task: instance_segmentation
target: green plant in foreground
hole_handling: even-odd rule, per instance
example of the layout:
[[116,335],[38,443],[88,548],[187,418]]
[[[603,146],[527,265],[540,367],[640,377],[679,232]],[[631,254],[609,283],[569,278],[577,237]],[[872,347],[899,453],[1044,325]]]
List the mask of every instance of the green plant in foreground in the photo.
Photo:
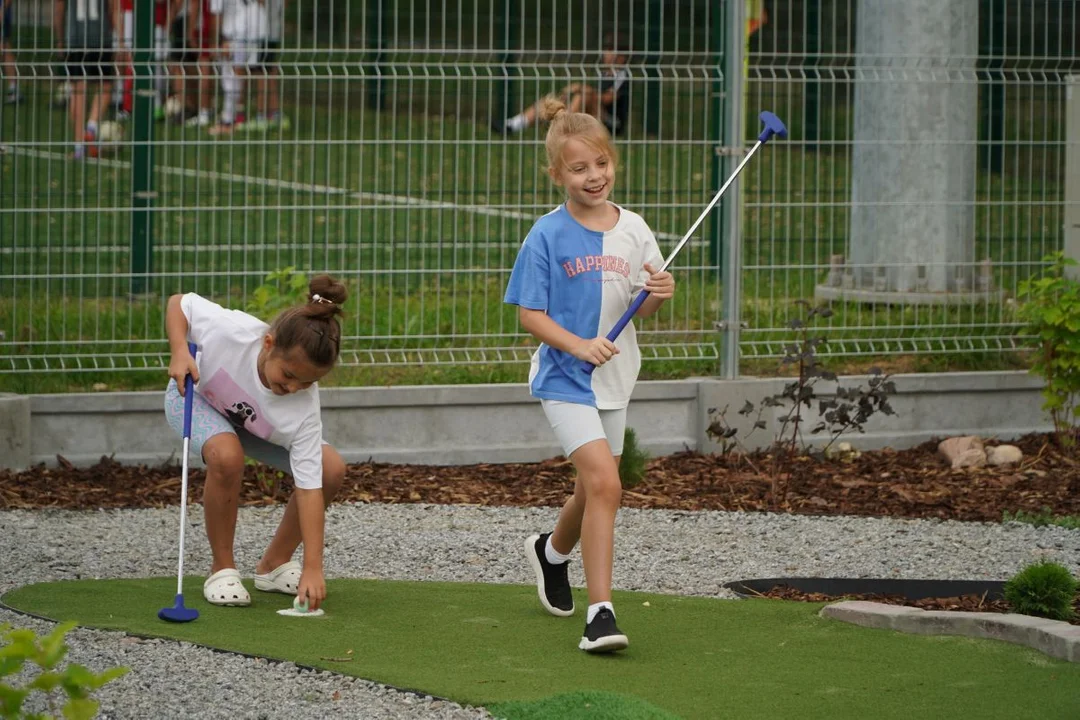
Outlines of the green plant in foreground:
[[1059,252],[1043,259],[1050,264],[1044,276],[1020,282],[1018,296],[1022,301],[1018,315],[1026,324],[1024,333],[1036,338],[1038,345],[1033,358],[1032,372],[1042,377],[1045,383],[1042,392],[1044,400],[1043,408],[1049,412],[1059,444],[1063,447],[1073,447],[1080,439],[1080,282],[1065,275],[1066,267],[1076,265],[1075,261]]
[[1078,582],[1065,567],[1052,561],[1045,560],[1037,563],[1030,564],[1006,583],[1004,589],[1005,598],[1013,610],[1018,613],[1058,620],[1069,620],[1073,615],[1073,605],[1077,596]]
[[1018,522],[1030,524],[1037,527],[1041,527],[1049,525],[1072,529],[1080,529],[1080,515],[1053,515],[1049,507],[1043,507],[1040,511],[1035,513],[1019,510],[1013,513],[1007,511],[1003,512],[1002,522]]
[[[70,663],[60,671],[57,667],[68,651],[64,636],[76,625],[71,622],[58,625],[49,635],[39,638],[34,631],[27,629],[13,629],[9,624],[0,624],[0,718],[39,720],[53,716],[25,712],[22,705],[33,692],[40,692],[46,696],[50,711],[56,707],[54,691],[61,690],[67,698],[61,709],[63,717],[73,720],[88,720],[97,714],[99,703],[89,696],[92,692],[128,672],[128,668],[118,667],[96,674],[80,664]],[[5,679],[21,672],[28,662],[37,666],[41,671],[21,686],[10,684]]]
[[631,488],[636,486],[644,479],[646,472],[646,466],[650,456],[640,445],[635,432],[633,428],[627,427],[624,436],[624,446],[619,467],[619,472],[622,488]]

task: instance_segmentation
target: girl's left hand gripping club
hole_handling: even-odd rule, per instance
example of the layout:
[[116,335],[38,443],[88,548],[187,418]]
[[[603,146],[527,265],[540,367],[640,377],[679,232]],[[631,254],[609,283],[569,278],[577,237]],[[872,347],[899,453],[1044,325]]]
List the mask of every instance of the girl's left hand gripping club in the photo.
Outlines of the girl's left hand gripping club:
[[[177,623],[193,621],[199,617],[198,610],[184,607],[183,594],[183,571],[188,475],[188,461],[191,431],[194,390],[194,381],[189,373],[185,378],[183,438],[182,476],[180,508],[179,555],[177,582],[177,590],[174,606],[163,608],[158,612],[158,617],[163,620]],[[189,343],[189,352],[194,359],[198,347],[193,343]]]

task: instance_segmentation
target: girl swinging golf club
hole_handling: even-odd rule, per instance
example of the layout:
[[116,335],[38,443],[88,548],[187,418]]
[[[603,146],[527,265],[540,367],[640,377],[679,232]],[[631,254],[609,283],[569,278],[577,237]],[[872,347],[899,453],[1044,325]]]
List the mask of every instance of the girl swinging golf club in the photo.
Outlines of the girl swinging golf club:
[[552,120],[545,141],[552,181],[566,189],[567,201],[534,223],[517,256],[503,301],[518,306],[521,326],[542,343],[532,358],[529,380],[530,393],[538,398],[561,446],[577,470],[573,495],[565,502],[553,531],[526,538],[525,555],[535,574],[541,605],[551,614],[568,618],[575,610],[567,573],[568,556],[580,539],[589,603],[580,649],[594,653],[626,649],[629,639],[617,628],[611,594],[615,519],[622,495],[618,467],[623,446],[627,407],[641,365],[632,318],[652,316],[676,289],[667,267],[760,146],[776,135],[786,137],[786,127],[770,112],[760,114],[766,127],[756,143],[664,262],[651,230],[640,216],[609,202],[617,156],[607,130],[590,114],[567,112],[564,103],[549,97],[543,107],[544,119]]
[[[324,511],[344,483],[345,465],[339,454],[323,440],[317,382],[331,370],[338,360],[341,332],[338,317],[348,294],[344,286],[327,275],[312,278],[308,303],[283,311],[270,325],[246,313],[226,309],[193,293],[171,296],[166,309],[166,330],[172,354],[169,370],[171,380],[165,393],[165,412],[170,425],[182,435],[184,422],[184,379],[189,373],[195,384],[191,415],[190,443],[207,465],[203,498],[207,533],[212,555],[211,573],[203,587],[204,598],[213,605],[246,606],[252,601],[234,561],[233,547],[239,498],[246,456],[293,475],[295,487],[277,531],[254,569],[254,585],[257,590],[294,595],[315,612],[327,595],[323,571]],[[291,558],[301,542],[304,547],[302,565]],[[198,347],[197,364],[189,348],[189,341]]]

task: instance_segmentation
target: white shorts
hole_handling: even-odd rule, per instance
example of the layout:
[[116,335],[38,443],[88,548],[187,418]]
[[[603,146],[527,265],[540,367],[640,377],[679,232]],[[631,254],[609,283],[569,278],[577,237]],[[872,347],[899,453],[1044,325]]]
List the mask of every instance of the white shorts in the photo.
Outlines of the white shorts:
[[564,452],[565,456],[569,458],[572,453],[587,443],[601,439],[606,439],[615,458],[622,455],[626,425],[627,409],[599,410],[593,406],[552,400],[542,399],[541,403],[545,414]]
[[231,61],[234,66],[250,68],[260,65],[260,53],[265,43],[240,40],[229,40],[228,45],[227,56]]

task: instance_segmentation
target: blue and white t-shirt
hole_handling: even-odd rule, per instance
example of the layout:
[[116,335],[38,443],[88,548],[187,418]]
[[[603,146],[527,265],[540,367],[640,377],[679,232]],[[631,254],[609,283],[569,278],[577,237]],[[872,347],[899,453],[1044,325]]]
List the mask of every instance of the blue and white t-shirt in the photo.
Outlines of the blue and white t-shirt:
[[[503,302],[545,312],[561,327],[586,340],[607,334],[643,289],[649,276],[643,265],[647,262],[657,269],[664,263],[653,233],[640,215],[620,207],[616,226],[605,232],[589,230],[576,221],[563,204],[534,223],[518,254]],[[569,354],[542,344],[533,355],[529,381],[533,397],[590,405],[602,409],[626,408],[640,369],[640,354],[632,321],[615,341],[620,353],[589,375],[582,368],[582,362]]]

